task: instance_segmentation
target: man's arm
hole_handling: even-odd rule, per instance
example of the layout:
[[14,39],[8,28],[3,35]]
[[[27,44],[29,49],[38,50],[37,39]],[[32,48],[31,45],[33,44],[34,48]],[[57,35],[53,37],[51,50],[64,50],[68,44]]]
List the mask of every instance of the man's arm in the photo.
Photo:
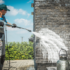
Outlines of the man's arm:
[[[13,25],[11,23],[7,22],[7,24]],[[7,26],[10,27],[12,26]]]
[[[3,19],[4,19],[6,23],[12,25],[11,23],[7,22],[7,21],[4,15],[3,14]],[[10,26],[9,26],[7,27],[12,27]]]
[[[4,15],[2,19],[2,13],[0,11],[0,18],[2,21],[4,17],[6,23],[12,25],[11,23],[7,22],[7,20],[6,20]],[[12,26],[7,26],[10,27]]]

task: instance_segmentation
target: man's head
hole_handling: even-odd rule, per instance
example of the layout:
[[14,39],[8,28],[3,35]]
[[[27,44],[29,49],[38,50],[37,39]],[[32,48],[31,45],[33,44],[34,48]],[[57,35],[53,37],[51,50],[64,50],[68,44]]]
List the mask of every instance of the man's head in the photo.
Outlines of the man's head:
[[5,15],[7,11],[10,11],[5,4],[1,4],[0,7],[0,12],[3,14],[1,15]]

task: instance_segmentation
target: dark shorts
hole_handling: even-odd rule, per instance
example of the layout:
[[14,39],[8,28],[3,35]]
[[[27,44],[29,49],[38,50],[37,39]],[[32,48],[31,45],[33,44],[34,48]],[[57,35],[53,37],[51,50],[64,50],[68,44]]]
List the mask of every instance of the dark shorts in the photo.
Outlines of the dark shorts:
[[3,66],[5,59],[5,55],[2,55],[1,58],[1,63]]
[[[0,59],[1,61],[2,66],[5,60],[5,55],[2,55]],[[0,33],[0,38],[2,38],[2,33]],[[5,41],[4,40],[4,42],[5,42]],[[5,44],[4,43],[4,45],[5,45]]]

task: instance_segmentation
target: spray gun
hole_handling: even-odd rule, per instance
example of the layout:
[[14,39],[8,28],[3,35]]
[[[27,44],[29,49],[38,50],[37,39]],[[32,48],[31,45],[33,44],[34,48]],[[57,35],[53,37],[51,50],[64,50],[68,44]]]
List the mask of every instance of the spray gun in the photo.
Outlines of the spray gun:
[[11,24],[6,24],[7,26],[11,26],[13,28],[18,28],[28,30],[30,33],[31,31],[31,30],[24,28],[17,26],[15,25],[17,24],[9,25]]

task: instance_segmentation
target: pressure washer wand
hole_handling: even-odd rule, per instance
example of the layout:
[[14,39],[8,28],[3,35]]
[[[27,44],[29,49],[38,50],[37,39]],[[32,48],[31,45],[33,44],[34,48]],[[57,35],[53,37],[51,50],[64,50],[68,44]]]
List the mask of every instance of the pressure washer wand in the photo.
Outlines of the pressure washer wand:
[[16,24],[10,25],[11,24],[7,24],[5,25],[10,26],[14,28],[18,28],[28,30],[30,33],[31,31],[31,30],[24,28],[16,26]]
[[18,28],[28,30],[30,33],[31,31],[31,30],[24,28],[16,26]]

